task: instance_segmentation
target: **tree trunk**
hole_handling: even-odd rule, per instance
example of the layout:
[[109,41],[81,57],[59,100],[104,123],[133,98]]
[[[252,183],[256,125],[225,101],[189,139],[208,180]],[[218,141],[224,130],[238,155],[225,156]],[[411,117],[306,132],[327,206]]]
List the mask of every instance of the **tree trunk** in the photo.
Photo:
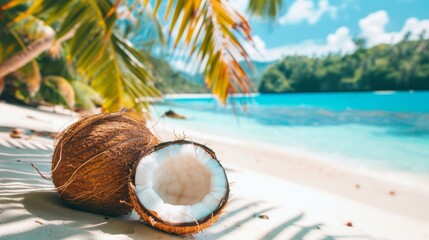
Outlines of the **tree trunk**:
[[[4,78],[7,75],[17,70],[25,65],[31,61],[39,55],[45,51],[49,50],[55,40],[55,32],[53,31],[47,36],[40,40],[34,42],[27,46],[26,48],[9,58],[7,60],[0,64],[0,79]],[[59,43],[61,43],[71,38],[74,34],[76,27],[56,41]]]
[[17,70],[22,67],[28,63],[40,54],[50,48],[55,38],[54,33],[52,35],[32,43],[27,47],[18,53],[14,55],[8,59],[0,65],[0,78],[4,77],[9,74]]

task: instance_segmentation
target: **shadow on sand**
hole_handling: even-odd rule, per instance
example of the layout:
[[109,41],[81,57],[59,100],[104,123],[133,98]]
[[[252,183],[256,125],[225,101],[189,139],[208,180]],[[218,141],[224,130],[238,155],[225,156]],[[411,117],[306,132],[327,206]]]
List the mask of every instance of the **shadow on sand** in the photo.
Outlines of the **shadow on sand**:
[[[184,237],[175,236],[158,231],[140,222],[138,217],[135,213],[121,218],[108,218],[104,216],[85,212],[66,207],[60,200],[51,182],[40,177],[29,163],[36,163],[42,172],[50,172],[50,160],[52,152],[52,147],[48,147],[48,142],[43,145],[36,141],[17,139],[10,139],[0,136],[0,173],[2,177],[0,181],[0,238],[27,239],[61,239],[70,238],[83,239],[116,238],[121,239],[125,238],[138,239],[184,239]],[[226,211],[215,225],[203,232],[185,239],[222,239],[229,237],[233,234],[239,234],[256,221],[267,221],[259,218],[260,215],[276,210],[279,206],[272,205],[266,202],[233,197]],[[267,229],[255,235],[253,239],[264,239],[268,240],[283,239],[282,235],[290,228],[299,229],[290,239],[296,240],[305,239],[315,231],[319,231],[323,223],[306,224],[302,223],[306,213],[301,213],[297,215],[286,216],[280,224],[268,224]],[[318,234],[325,240],[344,239],[348,238],[371,239],[365,236],[339,236]],[[228,170],[229,174],[240,174],[232,172]]]

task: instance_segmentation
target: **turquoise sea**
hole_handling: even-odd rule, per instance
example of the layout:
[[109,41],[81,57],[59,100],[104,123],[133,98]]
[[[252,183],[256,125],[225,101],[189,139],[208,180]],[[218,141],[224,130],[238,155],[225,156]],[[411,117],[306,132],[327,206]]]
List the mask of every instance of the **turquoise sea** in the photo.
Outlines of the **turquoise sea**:
[[230,104],[226,107],[220,106],[214,97],[208,96],[184,96],[167,98],[154,108],[155,117],[161,116],[165,111],[172,109],[178,113],[187,116],[188,120],[177,120],[173,119],[163,120],[176,125],[216,135],[227,136],[233,138],[273,144],[286,149],[308,153],[336,163],[366,169],[378,169],[421,174],[429,176],[429,92],[367,92],[363,93],[304,93],[282,94],[259,94],[246,97],[238,96],[229,99]]

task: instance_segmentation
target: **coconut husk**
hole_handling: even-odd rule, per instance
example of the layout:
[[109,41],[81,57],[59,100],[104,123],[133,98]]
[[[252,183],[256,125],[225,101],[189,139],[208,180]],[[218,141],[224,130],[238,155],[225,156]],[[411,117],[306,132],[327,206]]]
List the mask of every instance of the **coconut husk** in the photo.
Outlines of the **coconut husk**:
[[[169,222],[159,218],[156,212],[146,209],[137,196],[135,185],[135,177],[137,166],[141,159],[141,157],[134,166],[132,174],[130,175],[129,186],[129,190],[132,204],[134,208],[143,220],[143,221],[153,227],[166,232],[184,236],[199,232],[207,228],[212,224],[216,222],[225,208],[229,199],[229,195],[230,191],[229,186],[228,179],[226,179],[226,192],[216,208],[211,214],[201,219],[195,219],[195,222],[190,222],[178,224]],[[144,156],[152,153],[170,145],[177,144],[192,144],[202,148],[211,155],[211,157],[220,163],[215,154],[212,150],[204,145],[190,141],[184,140],[175,140],[177,141],[165,142],[155,146],[148,152],[144,154]]]
[[127,185],[130,174],[136,161],[147,151],[160,142],[146,127],[144,119],[141,115],[130,113],[115,113],[111,114],[100,114],[84,117],[57,136],[52,162],[52,176],[53,182],[59,193],[60,199],[70,206],[82,210],[113,216],[128,214],[131,210],[129,189]]

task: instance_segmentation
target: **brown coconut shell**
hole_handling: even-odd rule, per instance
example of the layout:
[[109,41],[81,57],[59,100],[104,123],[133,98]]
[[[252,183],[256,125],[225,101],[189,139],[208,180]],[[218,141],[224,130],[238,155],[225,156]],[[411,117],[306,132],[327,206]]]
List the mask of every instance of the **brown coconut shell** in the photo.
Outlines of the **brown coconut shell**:
[[[136,163],[130,176],[129,189],[132,204],[134,208],[143,220],[145,222],[153,227],[166,232],[184,236],[199,232],[207,228],[212,224],[216,222],[225,208],[229,199],[229,194],[230,192],[228,179],[226,178],[226,186],[227,189],[225,194],[214,211],[209,215],[201,219],[196,219],[195,222],[190,222],[178,224],[166,221],[160,219],[155,211],[151,211],[145,208],[138,198],[137,195],[135,185],[135,175],[138,164],[143,157],[170,145],[179,144],[192,144],[203,148],[214,159],[222,166],[216,156],[214,151],[204,145],[195,142],[184,140],[177,140],[175,141],[165,142],[155,146],[148,152],[143,155]],[[226,175],[224,170],[225,178]]]
[[59,197],[68,205],[78,209],[112,216],[123,215],[132,211],[132,206],[130,206],[129,189],[127,185],[133,166],[143,153],[149,150],[155,145],[159,143],[158,139],[146,128],[144,118],[136,113],[113,113],[109,114],[101,114],[84,117],[65,130],[57,137],[52,162],[52,176],[53,182],[59,193]]

